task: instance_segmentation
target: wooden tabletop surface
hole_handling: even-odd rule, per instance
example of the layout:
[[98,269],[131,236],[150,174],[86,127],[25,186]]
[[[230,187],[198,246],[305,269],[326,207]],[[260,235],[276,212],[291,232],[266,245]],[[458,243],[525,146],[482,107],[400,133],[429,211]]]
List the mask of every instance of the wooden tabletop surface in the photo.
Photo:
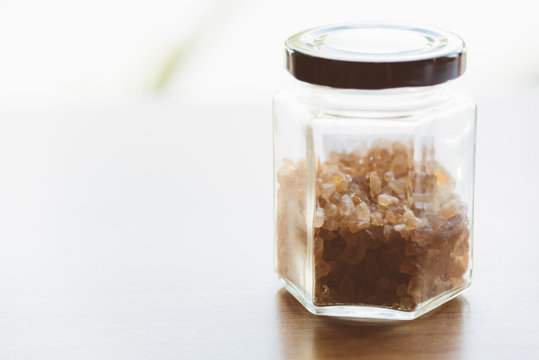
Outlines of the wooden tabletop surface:
[[363,322],[313,316],[282,288],[272,269],[271,111],[269,103],[258,106],[191,106],[151,103],[120,107],[97,107],[62,110],[0,112],[0,359],[337,359],[360,358],[389,359],[539,359],[539,192],[537,182],[539,174],[539,88],[497,97],[478,99],[479,109],[473,284],[464,294],[413,322]]

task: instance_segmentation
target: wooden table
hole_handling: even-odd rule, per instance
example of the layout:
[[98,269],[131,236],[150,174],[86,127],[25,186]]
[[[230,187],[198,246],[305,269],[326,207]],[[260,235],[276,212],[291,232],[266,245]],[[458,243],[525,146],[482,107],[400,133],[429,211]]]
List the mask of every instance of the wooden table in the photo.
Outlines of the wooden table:
[[194,106],[149,103],[118,107],[93,107],[68,110],[0,112],[0,359],[323,359],[327,358],[424,359],[448,359],[539,358],[539,191],[537,186],[539,145],[539,88],[492,98],[478,99],[480,119],[478,140],[474,283],[465,294],[415,321],[370,323],[312,316],[281,287],[272,270],[271,130],[269,105]]

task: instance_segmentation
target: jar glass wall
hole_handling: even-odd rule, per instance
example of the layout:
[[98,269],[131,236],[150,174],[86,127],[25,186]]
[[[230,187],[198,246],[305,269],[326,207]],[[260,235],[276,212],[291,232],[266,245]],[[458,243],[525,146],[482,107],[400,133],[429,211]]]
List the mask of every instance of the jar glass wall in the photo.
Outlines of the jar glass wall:
[[276,271],[291,292],[313,313],[368,318],[386,318],[407,319],[416,317],[455,296],[470,284],[472,260],[471,247],[475,137],[475,105],[469,98],[448,84],[424,88],[406,88],[374,91],[333,89],[307,84],[299,84],[277,94],[274,101],[275,199]]

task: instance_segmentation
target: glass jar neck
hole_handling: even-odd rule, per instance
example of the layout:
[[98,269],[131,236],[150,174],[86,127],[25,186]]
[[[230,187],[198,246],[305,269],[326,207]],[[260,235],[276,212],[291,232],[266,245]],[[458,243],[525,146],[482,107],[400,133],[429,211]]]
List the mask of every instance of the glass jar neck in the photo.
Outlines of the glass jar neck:
[[352,117],[356,116],[365,117],[403,117],[410,116],[442,106],[449,101],[455,92],[454,81],[450,81],[442,84],[424,87],[407,87],[375,90],[341,89],[305,83],[292,78],[289,87],[298,95],[299,99],[310,107],[320,112],[340,116]]

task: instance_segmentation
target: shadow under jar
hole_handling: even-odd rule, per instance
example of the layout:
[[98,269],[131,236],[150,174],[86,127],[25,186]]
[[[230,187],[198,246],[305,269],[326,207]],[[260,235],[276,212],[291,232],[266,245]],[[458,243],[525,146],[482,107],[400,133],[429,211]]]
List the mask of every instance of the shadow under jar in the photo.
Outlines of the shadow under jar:
[[276,271],[288,290],[313,314],[370,319],[414,319],[456,296],[470,285],[472,262],[473,187],[474,179],[476,107],[470,98],[455,88],[454,80],[465,71],[465,45],[461,38],[447,31],[391,24],[360,23],[316,28],[292,36],[286,42],[286,68],[291,75],[288,86],[277,94],[274,100],[274,157],[275,261]]

